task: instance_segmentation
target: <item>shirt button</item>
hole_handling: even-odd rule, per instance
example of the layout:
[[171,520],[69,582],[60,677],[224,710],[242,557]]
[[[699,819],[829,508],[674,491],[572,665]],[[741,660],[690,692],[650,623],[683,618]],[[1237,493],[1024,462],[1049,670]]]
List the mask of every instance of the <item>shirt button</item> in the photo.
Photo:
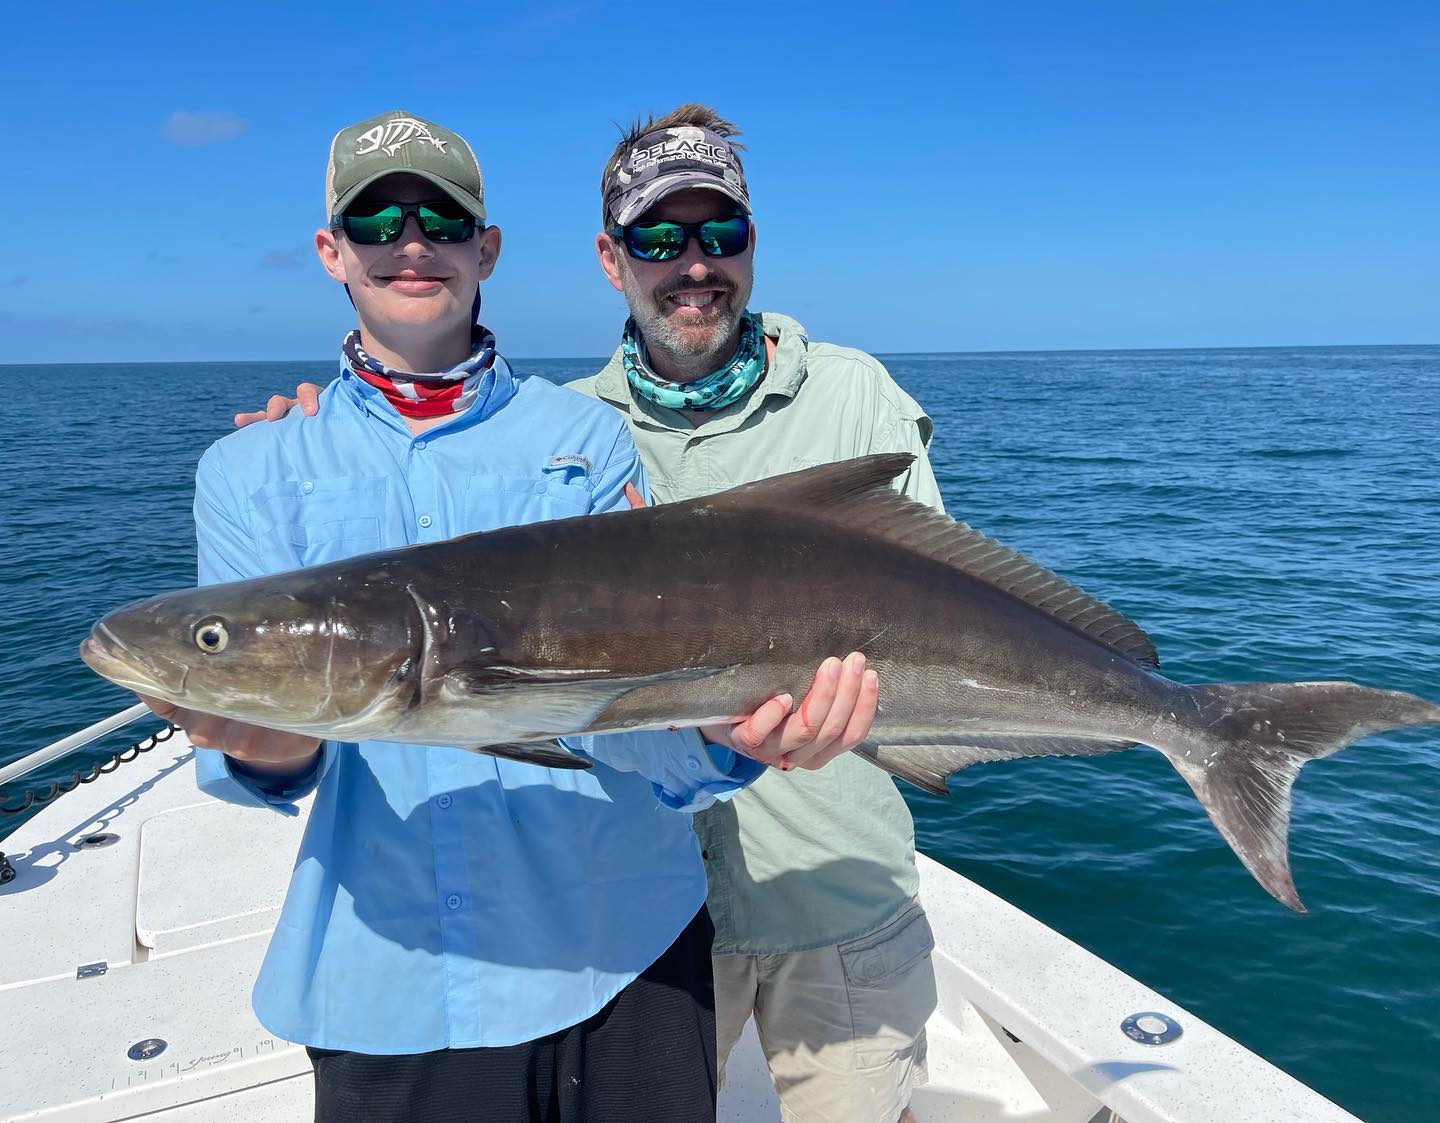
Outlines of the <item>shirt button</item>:
[[698,772],[701,767],[701,763],[699,759],[693,756],[687,756],[686,761],[687,767],[693,772]]
[[447,809],[451,806],[453,801],[451,795],[447,793],[439,795],[437,802],[440,808]]
[[710,853],[708,849],[702,849],[702,860],[709,861],[711,857]]
[[427,442],[423,439],[415,441],[414,448],[418,450],[424,450],[427,446]]
[[446,898],[445,902],[447,907],[452,910],[456,910],[460,908],[462,903],[460,896],[452,894]]
[[421,528],[429,528],[432,524],[433,521],[430,515],[423,515],[418,518],[418,523]]
[[302,483],[301,488],[303,494],[311,494],[314,490],[314,486],[313,482],[307,480]]

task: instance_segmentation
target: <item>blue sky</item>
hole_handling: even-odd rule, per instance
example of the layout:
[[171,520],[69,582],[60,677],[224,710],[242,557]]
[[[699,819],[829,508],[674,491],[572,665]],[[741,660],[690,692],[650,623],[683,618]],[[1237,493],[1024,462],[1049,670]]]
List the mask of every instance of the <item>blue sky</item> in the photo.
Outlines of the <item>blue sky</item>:
[[17,5],[6,12],[7,212],[15,223],[0,247],[0,362],[328,358],[352,314],[308,247],[322,216],[323,158],[336,127],[396,107],[444,122],[472,140],[486,174],[489,212],[506,236],[500,267],[486,289],[486,319],[513,356],[593,356],[610,352],[624,316],[593,260],[599,172],[622,120],[691,99],[711,103],[741,126],[759,237],[754,307],[791,312],[816,336],[883,352],[905,351],[1440,342],[1440,6],[1430,3],[1070,2],[722,5],[258,3],[206,6],[154,3]]

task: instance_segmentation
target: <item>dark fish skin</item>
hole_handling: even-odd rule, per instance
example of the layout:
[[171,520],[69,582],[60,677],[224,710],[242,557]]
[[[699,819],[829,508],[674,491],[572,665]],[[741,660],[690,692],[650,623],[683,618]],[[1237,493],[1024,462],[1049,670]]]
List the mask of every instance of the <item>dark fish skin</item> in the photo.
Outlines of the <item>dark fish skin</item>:
[[[1029,756],[1106,753],[1144,744],[1161,750],[1185,777],[1228,842],[1269,893],[1300,910],[1285,854],[1291,786],[1301,764],[1383,728],[1440,722],[1440,708],[1413,696],[1338,683],[1182,685],[1158,674],[1153,646],[1135,624],[1029,560],[892,492],[889,482],[911,458],[885,454],[808,470],[696,500],[633,511],[515,527],[249,581],[157,597],[105,617],[82,653],[97,671],[139,690],[146,658],[154,669],[186,666],[182,704],[260,724],[329,736],[472,747],[504,743],[503,755],[524,757],[526,744],[575,733],[703,723],[747,713],[780,690],[800,696],[821,659],[833,653],[862,649],[881,678],[881,709],[862,755],[908,781],[943,794],[947,775],[973,762]],[[203,655],[192,642],[198,623],[221,618],[232,637],[225,653]]]

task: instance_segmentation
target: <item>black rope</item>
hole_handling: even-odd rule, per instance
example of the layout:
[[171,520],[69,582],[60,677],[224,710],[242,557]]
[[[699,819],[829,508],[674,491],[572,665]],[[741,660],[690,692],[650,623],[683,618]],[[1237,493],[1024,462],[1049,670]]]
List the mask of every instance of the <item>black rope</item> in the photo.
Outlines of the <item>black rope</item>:
[[113,772],[123,763],[129,763],[170,738],[180,727],[168,724],[147,737],[113,753],[108,759],[92,764],[88,774],[82,776],[80,770],[72,771],[69,780],[53,781],[42,788],[34,788],[27,791],[22,802],[17,806],[12,807],[0,805],[0,816],[12,816],[27,812],[34,806],[42,806],[49,803],[61,795],[74,791],[79,785],[91,783],[101,775]]

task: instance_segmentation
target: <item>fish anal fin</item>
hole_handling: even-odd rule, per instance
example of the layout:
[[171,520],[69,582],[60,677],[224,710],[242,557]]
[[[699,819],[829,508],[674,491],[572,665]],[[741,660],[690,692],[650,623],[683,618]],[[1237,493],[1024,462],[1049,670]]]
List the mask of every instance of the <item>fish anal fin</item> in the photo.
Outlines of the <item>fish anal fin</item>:
[[948,796],[947,777],[966,767],[978,763],[1046,756],[1084,756],[1121,751],[1134,747],[1134,742],[1119,740],[1089,739],[1023,734],[967,734],[943,743],[934,738],[913,737],[914,743],[905,743],[911,738],[889,737],[882,743],[866,741],[852,751],[894,776],[934,794]]

